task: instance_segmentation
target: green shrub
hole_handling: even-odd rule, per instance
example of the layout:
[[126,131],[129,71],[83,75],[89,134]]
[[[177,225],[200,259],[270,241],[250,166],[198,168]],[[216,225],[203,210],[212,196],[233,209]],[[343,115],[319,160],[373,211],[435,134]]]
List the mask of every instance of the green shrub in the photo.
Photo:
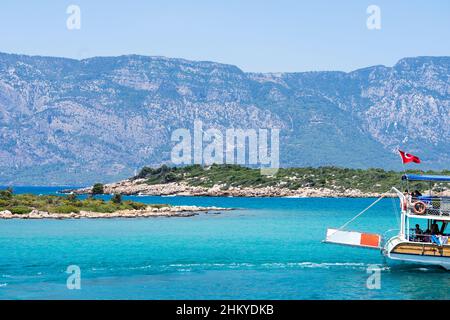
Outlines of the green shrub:
[[143,167],[138,174],[134,177],[132,178],[137,179],[147,178],[146,177],[153,174],[155,170],[149,167]]
[[11,213],[16,214],[27,214],[31,212],[32,210],[31,208],[23,206],[16,206],[8,209]]
[[112,198],[111,199],[112,202],[116,204],[121,204],[122,202],[122,196],[119,194],[114,194]]
[[127,201],[125,204],[132,207],[132,209],[137,210],[142,210],[146,208],[148,206],[145,204],[137,202]]
[[0,193],[0,199],[3,200],[8,200],[12,198],[12,192],[11,192],[8,190],[1,190]]
[[79,208],[83,207],[83,202],[79,201],[77,201],[72,204],[72,205]]
[[163,176],[161,180],[161,182],[166,183],[174,182],[178,180],[178,177],[173,173],[170,172],[164,175]]
[[77,195],[73,193],[68,195],[67,195],[66,199],[70,202],[75,202],[77,199]]
[[116,206],[111,203],[106,203],[108,204],[102,204],[95,207],[94,207],[92,211],[96,212],[105,213],[110,213],[114,212],[118,210],[117,206]]

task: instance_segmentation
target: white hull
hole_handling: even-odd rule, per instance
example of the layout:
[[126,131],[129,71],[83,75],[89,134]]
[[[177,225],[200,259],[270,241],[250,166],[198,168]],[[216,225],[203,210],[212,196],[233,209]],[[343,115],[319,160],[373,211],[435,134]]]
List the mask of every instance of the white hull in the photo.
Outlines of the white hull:
[[418,265],[439,266],[445,268],[446,270],[450,270],[450,258],[441,257],[431,257],[414,255],[402,254],[398,254],[392,253],[386,256],[386,257],[394,261],[399,261],[409,263],[420,264]]
[[445,268],[446,270],[450,270],[450,256],[437,256],[413,254],[403,253],[399,253],[393,252],[397,246],[406,244],[410,244],[412,243],[402,239],[399,235],[390,239],[385,245],[383,249],[383,253],[385,257],[394,261],[401,262],[411,263],[423,265],[435,266],[439,266]]

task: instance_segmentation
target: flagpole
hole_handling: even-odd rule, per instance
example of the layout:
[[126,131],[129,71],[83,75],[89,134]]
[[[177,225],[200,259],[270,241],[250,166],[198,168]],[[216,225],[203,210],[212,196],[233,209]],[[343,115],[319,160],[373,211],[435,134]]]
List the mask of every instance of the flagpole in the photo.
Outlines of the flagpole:
[[[406,184],[408,192],[408,193],[410,192],[409,179],[406,179]],[[404,170],[404,175],[407,175],[406,168],[405,164],[404,164],[402,160],[403,172]]]
[[[399,148],[397,149],[402,159],[403,169],[405,175],[407,174],[406,172],[406,168],[405,164],[411,162],[417,163],[420,164],[421,162],[420,158],[402,151]],[[409,186],[409,182],[407,179],[407,187],[409,191],[410,184]]]
[[[397,151],[399,152],[400,156],[402,159],[402,164],[404,175],[408,174],[406,172],[406,168],[405,164],[403,160],[403,157],[401,155],[401,151],[398,147]],[[406,179],[406,187],[409,194],[410,189],[409,191],[409,181],[410,180]]]

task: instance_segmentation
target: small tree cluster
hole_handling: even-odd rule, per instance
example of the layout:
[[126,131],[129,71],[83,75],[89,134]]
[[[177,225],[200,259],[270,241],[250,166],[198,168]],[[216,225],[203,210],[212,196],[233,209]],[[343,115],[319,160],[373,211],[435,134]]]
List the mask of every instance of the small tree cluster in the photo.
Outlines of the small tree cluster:
[[100,183],[97,183],[93,185],[92,190],[92,195],[99,195],[104,194],[104,185]]
[[122,202],[122,198],[121,194],[114,194],[112,198],[111,199],[112,202],[116,204],[121,204]]

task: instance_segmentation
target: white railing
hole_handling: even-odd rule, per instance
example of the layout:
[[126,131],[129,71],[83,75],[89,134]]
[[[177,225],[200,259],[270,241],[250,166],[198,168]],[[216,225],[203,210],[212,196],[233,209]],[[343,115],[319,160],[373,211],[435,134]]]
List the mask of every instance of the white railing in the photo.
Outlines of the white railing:
[[434,236],[440,238],[448,238],[445,240],[447,240],[445,244],[448,244],[448,239],[450,236],[449,234],[444,234],[446,233],[441,234],[421,233],[416,233],[416,229],[410,229],[408,237],[409,242],[426,243],[433,243],[432,238]]

